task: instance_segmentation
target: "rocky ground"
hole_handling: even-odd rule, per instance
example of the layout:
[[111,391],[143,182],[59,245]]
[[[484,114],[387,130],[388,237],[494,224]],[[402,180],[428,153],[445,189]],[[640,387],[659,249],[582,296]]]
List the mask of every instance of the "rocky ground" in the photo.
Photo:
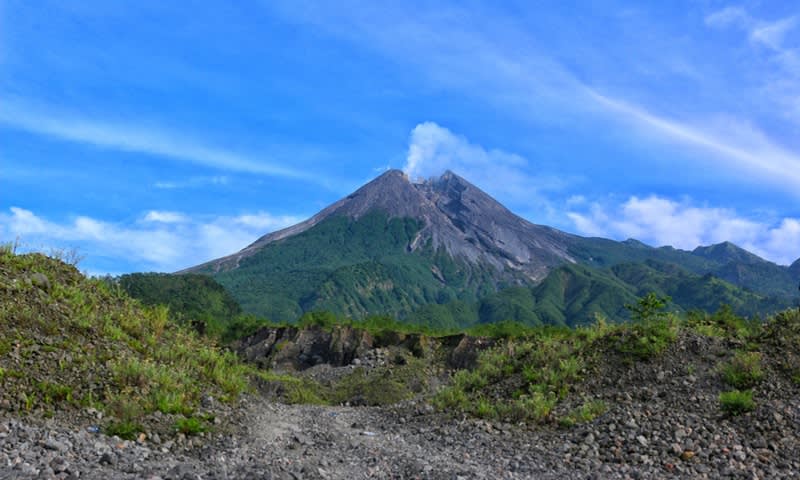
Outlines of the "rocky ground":
[[93,432],[90,423],[65,419],[44,420],[0,418],[0,478],[161,478],[165,479],[258,478],[293,479],[422,478],[440,479],[611,478],[795,478],[800,476],[800,398],[779,381],[768,382],[759,392],[761,400],[756,411],[737,417],[725,417],[719,411],[702,358],[685,349],[697,348],[707,352],[709,363],[723,345],[707,339],[708,344],[694,345],[687,341],[679,342],[665,359],[694,358],[692,365],[684,363],[665,370],[665,362],[644,363],[631,366],[607,365],[619,373],[613,380],[608,375],[588,380],[585,390],[610,403],[610,410],[591,422],[567,428],[515,425],[452,417],[434,411],[428,404],[416,399],[388,407],[366,407],[286,405],[255,396],[245,397],[227,420],[231,426],[228,433],[206,433],[201,436],[164,441],[153,437],[131,442]]
[[516,426],[447,418],[413,402],[393,408],[290,406],[252,399],[245,402],[238,433],[164,443],[125,441],[54,422],[27,422],[4,418],[0,424],[0,478],[161,478],[165,479],[254,478],[296,479],[419,478],[443,479],[474,478],[796,478],[800,469],[796,435],[776,442],[763,439],[763,431],[782,424],[798,426],[797,407],[783,418],[758,419],[751,430],[739,429],[735,424],[711,425],[694,415],[671,415],[682,419],[680,424],[662,420],[664,412],[619,407],[591,424],[568,430],[530,430]]

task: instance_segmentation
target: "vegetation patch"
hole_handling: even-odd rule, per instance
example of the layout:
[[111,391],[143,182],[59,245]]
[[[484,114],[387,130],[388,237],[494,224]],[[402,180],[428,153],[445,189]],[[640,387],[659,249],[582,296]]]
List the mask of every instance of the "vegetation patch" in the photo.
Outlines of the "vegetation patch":
[[[174,318],[165,306],[145,306],[129,297],[124,290],[103,280],[87,279],[73,266],[40,254],[17,255],[10,247],[0,250],[0,379],[0,397],[17,412],[46,414],[90,406],[106,412],[108,432],[127,438],[139,429],[151,412],[188,415],[198,409],[200,398],[207,394],[224,401],[231,401],[248,388],[252,368],[242,365],[236,356],[217,347],[212,339],[203,337],[179,319]],[[169,424],[161,429],[168,432]]]
[[179,433],[187,435],[196,435],[208,431],[208,427],[202,419],[189,416],[191,417],[184,417],[178,418],[175,422],[175,430]]
[[738,351],[730,362],[724,365],[721,370],[725,382],[734,388],[741,389],[751,388],[757,385],[764,377],[764,372],[762,368],[762,354],[759,352],[746,352]]
[[559,424],[564,427],[571,427],[577,424],[590,422],[607,411],[608,408],[605,402],[601,400],[587,400],[579,407],[573,410],[563,417],[559,419]]
[[571,330],[541,329],[538,335],[524,339],[506,339],[480,355],[476,369],[458,371],[453,377],[451,385],[438,392],[434,398],[434,404],[443,410],[464,412],[478,417],[504,419],[512,421],[527,421],[542,422],[552,420],[551,415],[557,403],[566,398],[573,386],[583,378],[591,352],[589,348],[600,328]]
[[753,399],[753,392],[750,390],[733,390],[731,391],[724,392],[719,395],[719,401],[722,412],[734,416],[755,410],[756,405]]

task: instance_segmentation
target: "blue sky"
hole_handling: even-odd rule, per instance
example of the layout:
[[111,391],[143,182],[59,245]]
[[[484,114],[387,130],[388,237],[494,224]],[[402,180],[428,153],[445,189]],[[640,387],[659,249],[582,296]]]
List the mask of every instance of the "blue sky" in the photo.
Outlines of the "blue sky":
[[304,219],[390,167],[404,169],[414,178],[429,177],[451,168],[529,220],[579,234],[623,239],[633,237],[655,246],[672,245],[683,249],[729,240],[779,264],[788,264],[800,256],[800,6],[786,1],[722,2],[479,2],[275,1],[253,2],[63,2],[0,0],[0,241],[19,241],[27,249],[75,249],[85,257],[80,267],[89,272],[172,271],[236,251],[263,234]]

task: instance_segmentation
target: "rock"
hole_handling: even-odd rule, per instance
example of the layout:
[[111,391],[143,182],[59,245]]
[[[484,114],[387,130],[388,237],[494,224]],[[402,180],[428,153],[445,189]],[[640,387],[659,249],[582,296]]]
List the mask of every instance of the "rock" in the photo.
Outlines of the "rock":
[[50,466],[55,473],[60,473],[65,471],[69,469],[70,465],[68,461],[62,457],[56,457],[50,462]]
[[106,452],[101,455],[99,462],[102,465],[109,465],[113,466],[116,465],[117,459],[115,455],[110,452]]
[[42,444],[46,449],[53,450],[60,452],[65,452],[70,449],[65,443],[57,441],[53,439],[48,439],[44,441],[43,440]]
[[38,272],[31,274],[28,278],[31,284],[36,287],[42,290],[47,291],[51,290],[51,285],[50,281],[46,275],[42,273]]
[[639,444],[644,447],[647,447],[649,443],[647,439],[642,435],[640,435],[636,437],[636,439]]

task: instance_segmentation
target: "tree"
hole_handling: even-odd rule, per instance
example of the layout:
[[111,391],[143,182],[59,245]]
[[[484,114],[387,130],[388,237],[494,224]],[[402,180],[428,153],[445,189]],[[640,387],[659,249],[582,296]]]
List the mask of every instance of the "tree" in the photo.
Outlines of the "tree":
[[624,304],[625,308],[630,311],[633,319],[639,321],[644,321],[663,317],[667,314],[664,310],[669,302],[673,299],[668,296],[659,297],[655,292],[651,292],[638,300],[636,304]]

